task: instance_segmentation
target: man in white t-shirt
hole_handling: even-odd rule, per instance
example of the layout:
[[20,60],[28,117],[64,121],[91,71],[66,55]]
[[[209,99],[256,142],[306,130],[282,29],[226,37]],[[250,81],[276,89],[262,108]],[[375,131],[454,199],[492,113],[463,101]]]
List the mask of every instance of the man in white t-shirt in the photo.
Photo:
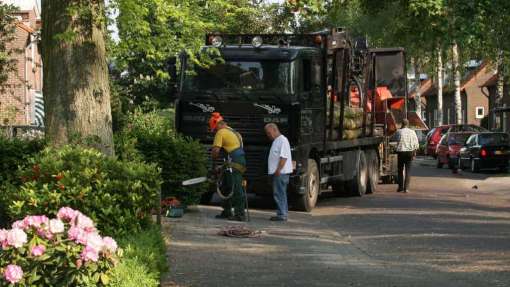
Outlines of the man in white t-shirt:
[[266,134],[271,141],[272,139],[272,144],[268,158],[268,174],[272,176],[273,193],[275,201],[277,205],[277,215],[270,218],[273,221],[286,221],[288,216],[287,188],[289,181],[290,175],[293,171],[290,145],[288,140],[285,136],[281,134],[277,125],[273,123],[269,123],[265,127]]

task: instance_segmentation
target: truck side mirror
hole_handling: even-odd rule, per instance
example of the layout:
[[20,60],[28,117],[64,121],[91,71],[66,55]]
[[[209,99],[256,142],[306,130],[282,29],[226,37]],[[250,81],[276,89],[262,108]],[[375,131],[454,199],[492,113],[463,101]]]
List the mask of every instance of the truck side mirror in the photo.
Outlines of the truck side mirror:
[[184,83],[185,73],[187,69],[188,57],[187,53],[183,50],[179,55],[180,67],[180,69],[178,77],[179,78],[178,85],[178,93],[180,94],[182,91]]
[[176,57],[172,57],[167,60],[167,71],[170,77],[170,79],[171,83],[175,85],[176,82],[177,84],[177,72],[176,61]]

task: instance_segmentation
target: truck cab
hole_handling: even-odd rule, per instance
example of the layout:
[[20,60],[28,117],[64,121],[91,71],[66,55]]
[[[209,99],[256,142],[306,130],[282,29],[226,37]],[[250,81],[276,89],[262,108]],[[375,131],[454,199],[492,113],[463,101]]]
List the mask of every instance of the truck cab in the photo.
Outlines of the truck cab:
[[183,81],[182,91],[177,106],[177,129],[180,133],[197,139],[208,148],[212,143],[214,134],[208,131],[207,122],[212,112],[219,112],[231,127],[242,135],[248,164],[245,176],[248,181],[249,191],[261,194],[272,192],[267,177],[267,155],[270,143],[264,132],[264,126],[268,123],[276,123],[283,134],[287,136],[292,147],[295,170],[293,177],[298,177],[303,173],[300,168],[304,165],[299,155],[311,146],[321,144],[323,135],[323,114],[321,108],[323,104],[324,92],[320,61],[321,54],[320,49],[308,47],[283,47],[271,45],[255,48],[251,45],[237,46],[226,45],[218,48],[222,60],[206,68],[194,67],[193,72],[186,75]]

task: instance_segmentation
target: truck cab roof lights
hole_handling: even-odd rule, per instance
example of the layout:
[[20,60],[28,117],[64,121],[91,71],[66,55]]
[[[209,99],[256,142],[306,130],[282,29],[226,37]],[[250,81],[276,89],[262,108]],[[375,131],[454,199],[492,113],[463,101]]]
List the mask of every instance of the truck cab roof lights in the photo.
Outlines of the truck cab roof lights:
[[289,44],[289,43],[286,39],[282,38],[281,37],[278,41],[278,45],[281,47],[284,46],[288,46]]
[[253,47],[258,48],[260,48],[262,46],[263,42],[263,40],[261,36],[255,36],[254,38],[253,36],[252,43]]
[[210,39],[210,44],[215,47],[218,48],[222,46],[223,42],[223,40],[221,36],[212,36]]
[[326,37],[330,34],[319,34],[316,33],[312,34],[206,34],[206,45],[213,45],[213,39],[216,37],[220,37],[223,46],[224,45],[240,46],[249,45],[253,46],[254,39],[261,39],[263,45],[297,46],[314,47],[323,46],[326,42]]

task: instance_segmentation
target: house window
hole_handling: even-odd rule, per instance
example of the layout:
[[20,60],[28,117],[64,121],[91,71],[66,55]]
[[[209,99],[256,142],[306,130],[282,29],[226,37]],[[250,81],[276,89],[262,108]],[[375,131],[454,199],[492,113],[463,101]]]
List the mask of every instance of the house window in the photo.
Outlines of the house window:
[[476,107],[476,119],[483,119],[485,115],[484,111],[484,107]]

